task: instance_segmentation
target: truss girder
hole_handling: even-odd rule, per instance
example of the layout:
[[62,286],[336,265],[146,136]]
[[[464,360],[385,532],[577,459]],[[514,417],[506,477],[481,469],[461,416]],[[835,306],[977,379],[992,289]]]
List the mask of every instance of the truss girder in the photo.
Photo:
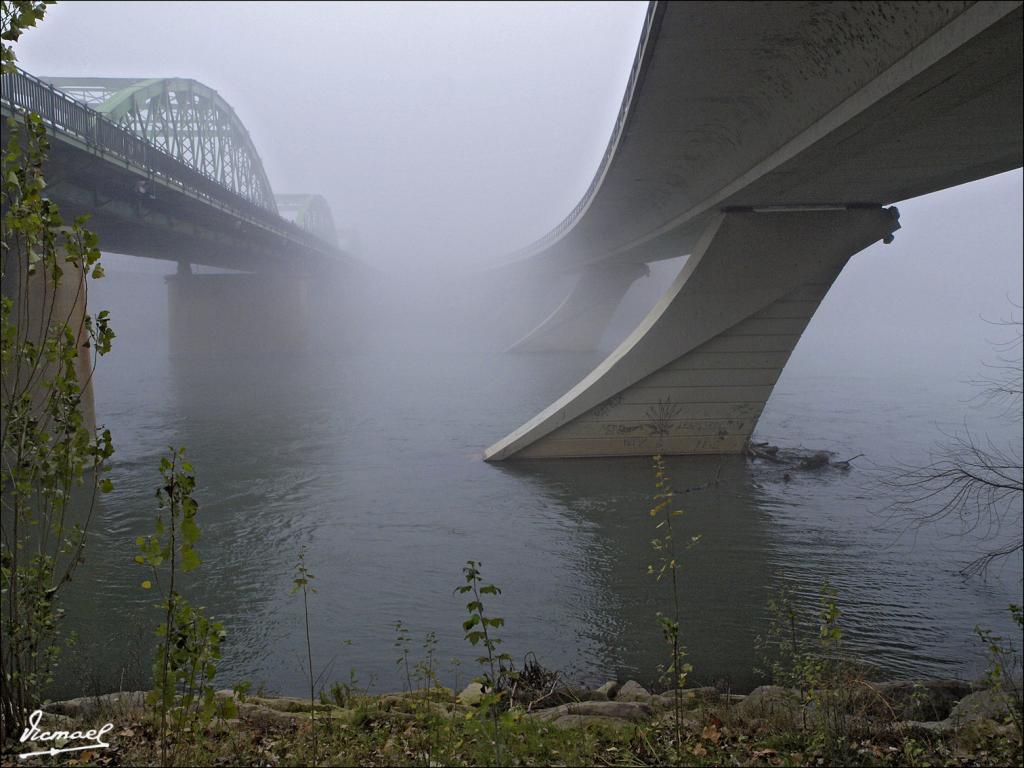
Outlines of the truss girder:
[[195,80],[180,78],[146,79],[120,78],[44,78],[56,87],[97,110],[111,121],[145,139],[176,158],[261,207],[277,212],[276,202],[260,157],[247,130],[231,106],[214,90]]
[[316,194],[276,194],[275,198],[280,215],[292,221],[310,233],[334,245],[338,245],[338,237],[330,207],[323,196]]

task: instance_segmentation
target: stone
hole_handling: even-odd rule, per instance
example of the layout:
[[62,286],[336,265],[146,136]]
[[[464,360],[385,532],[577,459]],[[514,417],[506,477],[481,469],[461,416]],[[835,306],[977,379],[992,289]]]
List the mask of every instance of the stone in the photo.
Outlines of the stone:
[[756,688],[741,701],[734,706],[734,711],[741,716],[748,719],[775,719],[780,717],[790,720],[795,720],[800,716],[801,704],[800,694],[796,690],[773,685],[766,685]]
[[377,698],[377,705],[387,711],[409,711],[413,712],[428,711],[440,716],[450,716],[455,704],[434,701],[424,697],[417,698],[412,696],[397,694],[387,694]]
[[596,693],[604,694],[607,699],[614,700],[622,684],[617,681],[608,681],[596,689]]
[[649,704],[637,702],[602,701],[590,701],[562,705],[529,713],[527,716],[544,721],[553,721],[565,715],[588,716],[611,718],[633,722],[641,722],[649,719],[652,714],[652,709]]
[[629,680],[622,685],[617,692],[615,698],[616,701],[632,702],[650,702],[651,698],[651,693],[634,680]]
[[63,715],[74,718],[88,718],[103,714],[120,713],[141,709],[145,706],[146,691],[135,691],[133,692],[119,692],[95,696],[89,696],[48,703],[41,708],[46,712]]
[[[300,713],[308,713],[311,708],[309,699],[303,699],[292,697],[265,697],[249,696],[246,700],[253,704],[281,712]],[[330,711],[331,705],[324,704],[317,702],[314,706],[318,712],[323,711]]]
[[522,704],[530,706],[535,709],[539,707],[548,708],[565,703],[585,701],[608,701],[608,696],[602,692],[585,688],[565,685],[557,687],[550,691],[542,692],[518,689],[516,693],[516,701]]
[[251,703],[242,703],[237,706],[240,718],[259,727],[278,726],[291,726],[301,714],[295,712],[291,713],[273,709]]
[[952,709],[948,719],[955,724],[960,724],[983,719],[1002,721],[1010,714],[1011,707],[1015,706],[1013,699],[1009,694],[992,689],[986,689],[965,695]]
[[952,723],[948,718],[941,721],[915,721],[909,720],[897,722],[898,730],[912,734],[916,731],[924,735],[937,734],[942,734],[955,729]]
[[409,691],[398,691],[391,693],[383,694],[383,698],[393,699],[400,698],[419,700],[427,700],[445,702],[452,702],[455,698],[454,692],[449,688],[442,686],[435,686],[430,688],[422,688]]
[[470,682],[457,697],[458,702],[465,705],[475,705],[479,704],[484,694],[484,690],[482,684],[475,682]]
[[[681,703],[684,708],[691,708],[707,704],[716,703],[722,698],[716,688],[708,686],[697,688],[683,689]],[[671,690],[652,696],[651,703],[662,708],[671,709],[675,706],[674,691]]]
[[958,701],[972,692],[972,687],[968,682],[953,680],[917,680],[866,684],[864,695],[868,698],[861,709],[873,716],[917,722],[941,721],[947,718]]
[[590,725],[621,727],[628,724],[627,722],[617,718],[592,715],[587,715],[565,714],[551,721],[552,725],[559,728],[582,728]]

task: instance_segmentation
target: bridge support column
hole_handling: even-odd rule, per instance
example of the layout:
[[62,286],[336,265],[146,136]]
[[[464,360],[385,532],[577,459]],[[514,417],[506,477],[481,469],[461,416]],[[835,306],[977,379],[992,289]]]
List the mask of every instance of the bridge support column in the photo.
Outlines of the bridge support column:
[[818,305],[851,256],[899,228],[895,208],[766,213],[742,212],[721,213],[712,220],[669,290],[633,333],[587,377],[536,417],[486,450],[485,460],[669,454],[741,453],[787,360]]
[[603,265],[597,264],[585,269],[568,295],[551,314],[532,330],[510,347],[510,351],[587,351],[596,349],[607,326],[629,288],[637,279],[650,273],[645,264],[623,264]]
[[311,350],[313,325],[310,302],[311,279],[303,276],[240,273],[194,274],[184,269],[167,278],[169,325],[169,346],[171,357],[222,358],[301,354]]
[[[95,434],[96,421],[92,380],[93,356],[85,324],[87,296],[87,280],[82,266],[61,259],[60,266],[62,272],[58,285],[54,288],[52,275],[41,269],[32,275],[26,274],[24,268],[17,265],[5,264],[3,294],[15,300],[11,315],[18,328],[18,339],[31,341],[39,348],[45,339],[55,337],[64,325],[70,329],[76,340],[75,374],[81,390],[80,406],[84,425]],[[16,370],[17,362],[11,361],[12,373],[4,382],[5,396],[11,393],[9,388],[28,385],[30,392],[54,373],[54,363],[45,364],[33,373],[23,369],[20,376]],[[45,391],[33,391],[34,402],[41,407]],[[14,261],[15,257],[11,256],[8,261]]]

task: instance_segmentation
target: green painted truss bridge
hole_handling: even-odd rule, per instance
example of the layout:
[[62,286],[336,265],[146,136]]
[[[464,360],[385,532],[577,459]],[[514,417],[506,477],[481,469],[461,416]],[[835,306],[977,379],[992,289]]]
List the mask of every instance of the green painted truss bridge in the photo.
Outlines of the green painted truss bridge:
[[74,135],[92,147],[120,156],[211,200],[228,203],[257,218],[281,217],[328,244],[337,246],[338,238],[329,206],[323,196],[312,194],[275,195],[257,150],[248,131],[232,107],[215,90],[195,80],[182,78],[162,78],[36,77],[19,70],[2,74],[4,112],[35,111],[55,130]]

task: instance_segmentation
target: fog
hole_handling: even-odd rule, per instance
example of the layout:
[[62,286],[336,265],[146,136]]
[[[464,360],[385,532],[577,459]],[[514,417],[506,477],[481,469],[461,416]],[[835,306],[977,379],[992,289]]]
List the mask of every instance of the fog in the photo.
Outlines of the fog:
[[[154,3],[60,3],[48,11],[45,23],[22,38],[17,54],[24,69],[43,76],[177,76],[195,78],[218,90],[233,106],[252,135],[275,191],[323,193],[331,206],[338,229],[357,232],[361,258],[414,289],[439,274],[456,295],[462,287],[447,275],[485,266],[545,233],[575,204],[590,181],[606,143],[621,97],[642,21],[645,3]],[[903,227],[892,247],[875,246],[855,258],[836,285],[799,349],[840,336],[842,344],[823,343],[836,358],[821,363],[855,370],[872,361],[913,368],[948,363],[948,350],[959,349],[972,362],[983,355],[987,328],[980,319],[1005,317],[1021,295],[1021,180],[1020,171],[900,204]],[[651,278],[635,283],[606,336],[606,347],[626,334],[665,288],[678,264],[654,264]]]
[[178,76],[194,78],[218,90],[240,116],[258,147],[275,192],[318,192],[329,200],[338,228],[356,228],[371,262],[390,269],[434,271],[438,262],[492,260],[542,234],[561,219],[585,190],[604,148],[634,55],[644,4],[424,3],[391,4],[365,3],[200,3],[67,3],[49,10],[45,24],[25,37],[18,54],[25,69],[41,75]]
[[[149,509],[154,459],[171,442],[188,444],[201,468],[201,492],[224,585],[208,597],[244,641],[227,666],[240,676],[267,675],[284,690],[301,690],[281,658],[292,604],[273,591],[288,583],[298,541],[309,544],[311,567],[351,603],[324,596],[328,639],[365,641],[360,662],[374,670],[383,621],[400,617],[433,629],[416,607],[445,605],[461,562],[486,550],[498,582],[527,584],[508,610],[527,639],[570,657],[593,652],[593,672],[635,663],[618,652],[634,642],[621,617],[647,587],[608,577],[607,561],[627,571],[646,557],[649,537],[621,523],[630,509],[647,504],[648,465],[612,459],[524,469],[484,465],[481,452],[576,383],[640,322],[678,273],[683,258],[657,262],[626,293],[595,353],[529,356],[500,353],[542,319],[572,287],[572,276],[490,285],[486,268],[549,231],[575,206],[594,176],[619,109],[646,8],[646,3],[184,3],[63,2],[53,6],[15,48],[21,67],[37,76],[190,77],[214,88],[231,104],[251,134],[276,193],[320,193],[374,275],[371,285],[320,285],[329,315],[315,326],[314,354],[302,360],[268,347],[258,370],[233,362],[185,373],[168,359],[166,276],[176,265],[119,254],[104,256],[108,276],[89,298],[110,309],[118,340],[96,376],[98,418],[113,426],[122,477],[101,524],[113,551],[142,531],[139,509]],[[1021,169],[898,204],[901,227],[891,245],[875,244],[852,258],[820,307],[782,375],[755,436],[894,462],[918,458],[967,414],[970,385],[1006,333],[992,322],[1019,315],[1024,296]],[[734,456],[735,496],[720,504],[759,526],[749,549],[724,555],[757,560],[739,616],[759,609],[761,572],[793,558],[818,576],[835,570],[867,605],[879,604],[887,622],[890,582],[919,579],[907,593],[908,614],[933,638],[923,651],[911,640],[882,661],[903,673],[924,658],[932,672],[950,675],[967,655],[975,607],[996,627],[1009,595],[1019,601],[1019,563],[1009,588],[963,587],[948,568],[932,583],[930,552],[908,560],[869,514],[887,502],[857,478],[789,485]],[[103,589],[131,621],[142,600],[130,579],[111,586],[132,553],[116,551]],[[614,627],[622,642],[605,648],[579,627]],[[675,468],[695,486],[707,467],[698,461]],[[713,626],[703,638],[711,649],[719,643]]]

